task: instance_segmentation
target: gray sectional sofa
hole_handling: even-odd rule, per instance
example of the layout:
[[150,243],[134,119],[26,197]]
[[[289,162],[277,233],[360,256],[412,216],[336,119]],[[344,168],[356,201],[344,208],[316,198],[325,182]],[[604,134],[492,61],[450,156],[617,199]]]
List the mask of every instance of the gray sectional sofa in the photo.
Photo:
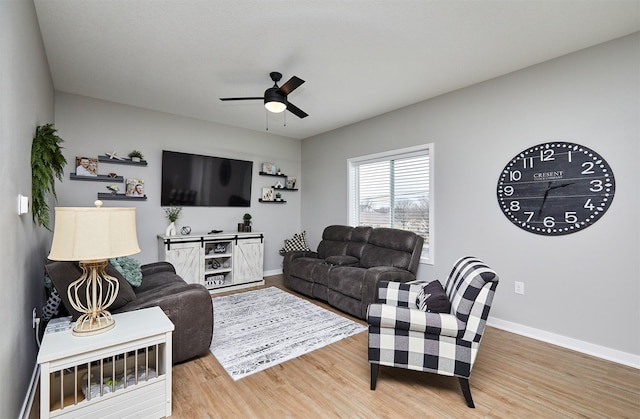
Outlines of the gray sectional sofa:
[[[172,264],[165,262],[157,262],[141,266],[142,284],[134,289],[110,263],[107,267],[107,273],[117,278],[120,288],[115,302],[109,307],[109,311],[113,314],[156,306],[160,307],[175,326],[172,337],[172,360],[174,364],[185,361],[208,352],[212,340],[213,328],[213,312],[211,296],[205,287],[199,284],[188,284],[177,274]],[[70,283],[79,278],[82,272],[77,262],[49,262],[45,267],[55,287],[59,291],[64,307],[75,321],[81,315],[70,304],[66,291]]]
[[304,295],[328,302],[332,306],[361,319],[365,318],[368,305],[375,301],[379,281],[407,282],[415,280],[424,241],[422,237],[409,231],[388,228],[354,227],[339,225],[333,225],[325,228],[316,252],[306,251],[289,252],[284,255],[283,270],[285,286]]

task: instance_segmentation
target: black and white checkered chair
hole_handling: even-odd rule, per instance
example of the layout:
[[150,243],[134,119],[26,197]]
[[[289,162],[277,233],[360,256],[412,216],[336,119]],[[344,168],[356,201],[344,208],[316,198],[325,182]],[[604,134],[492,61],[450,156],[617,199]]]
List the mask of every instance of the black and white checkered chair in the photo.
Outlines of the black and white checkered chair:
[[424,311],[418,308],[417,297],[424,284],[391,282],[380,284],[377,302],[370,305],[367,314],[367,321],[369,325],[368,340],[368,358],[371,365],[371,390],[375,390],[379,366],[388,366],[458,377],[468,407],[475,408],[469,386],[469,379],[486,323],[499,278],[494,271],[477,258],[471,257],[463,257],[456,262],[444,288],[451,304],[451,313],[437,313]]

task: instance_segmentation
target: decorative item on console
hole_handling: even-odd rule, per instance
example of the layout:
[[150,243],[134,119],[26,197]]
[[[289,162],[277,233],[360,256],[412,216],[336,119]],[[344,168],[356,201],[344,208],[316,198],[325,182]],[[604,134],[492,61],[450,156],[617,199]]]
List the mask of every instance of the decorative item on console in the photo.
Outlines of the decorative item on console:
[[249,213],[245,213],[243,216],[243,223],[238,223],[238,232],[251,232],[251,221],[252,217]]
[[189,226],[183,226],[181,229],[181,234],[184,235],[189,235],[191,232],[191,227]]
[[167,217],[170,223],[167,228],[165,234],[167,236],[173,236],[177,235],[175,223],[179,217],[183,207],[165,207],[164,210]]

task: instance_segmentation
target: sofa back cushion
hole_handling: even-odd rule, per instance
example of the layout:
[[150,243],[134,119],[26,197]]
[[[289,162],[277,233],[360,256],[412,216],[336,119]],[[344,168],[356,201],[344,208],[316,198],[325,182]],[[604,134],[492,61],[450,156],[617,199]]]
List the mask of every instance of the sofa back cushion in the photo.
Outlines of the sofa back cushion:
[[368,268],[378,266],[392,266],[408,270],[414,273],[416,273],[423,242],[422,238],[414,233],[409,231],[387,228],[375,228],[371,232],[367,243],[363,250],[361,261],[361,267]]
[[373,227],[364,226],[361,226],[353,228],[350,241],[347,245],[346,252],[347,255],[357,258],[358,260],[362,258],[362,255],[365,247],[373,230]]
[[324,228],[322,240],[318,246],[317,252],[320,259],[326,259],[327,257],[347,254],[347,246],[351,239],[354,228],[349,226],[335,225]]

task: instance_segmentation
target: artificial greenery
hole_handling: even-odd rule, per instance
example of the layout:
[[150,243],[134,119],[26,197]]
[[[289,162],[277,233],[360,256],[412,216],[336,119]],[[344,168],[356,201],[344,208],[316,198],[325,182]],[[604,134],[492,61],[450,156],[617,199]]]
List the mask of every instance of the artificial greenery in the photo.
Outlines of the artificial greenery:
[[32,217],[34,222],[43,227],[51,231],[49,227],[50,209],[46,199],[49,192],[57,201],[57,196],[55,190],[55,177],[62,182],[63,169],[67,162],[61,151],[63,149],[60,145],[64,140],[57,135],[53,124],[47,124],[37,127],[31,150],[32,186]]
[[252,218],[252,217],[249,213],[245,213],[243,216],[243,220],[246,222],[251,220]]
[[165,213],[170,222],[175,222],[178,218],[182,209],[182,207],[168,207],[164,208]]
[[132,150],[128,155],[128,157],[132,158],[136,157],[142,159],[143,159],[143,156],[141,152],[137,150]]

